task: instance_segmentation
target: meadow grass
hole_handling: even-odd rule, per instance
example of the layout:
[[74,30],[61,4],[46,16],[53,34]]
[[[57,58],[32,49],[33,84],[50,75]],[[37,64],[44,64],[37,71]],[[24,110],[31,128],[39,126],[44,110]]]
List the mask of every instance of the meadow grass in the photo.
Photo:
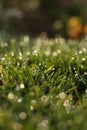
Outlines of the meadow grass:
[[87,117],[86,119],[87,113],[87,42],[86,38],[77,41],[67,40],[61,37],[53,39],[44,38],[42,37],[38,37],[33,39],[28,36],[13,37],[7,36],[2,36],[1,34],[0,41],[0,130],[58,130],[87,130]]

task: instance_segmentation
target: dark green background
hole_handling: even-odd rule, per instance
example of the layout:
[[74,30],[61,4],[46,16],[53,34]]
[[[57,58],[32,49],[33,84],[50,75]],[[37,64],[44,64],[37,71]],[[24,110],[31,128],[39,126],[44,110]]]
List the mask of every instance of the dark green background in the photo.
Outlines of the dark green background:
[[66,34],[66,25],[69,18],[73,16],[77,16],[81,18],[84,25],[84,23],[86,23],[87,18],[86,13],[87,15],[87,8],[86,6],[87,0],[81,1],[83,0],[0,0],[0,30],[6,30],[10,32],[27,33],[31,34],[33,36],[40,34],[42,32],[48,32],[46,33],[50,36],[54,36],[56,34],[62,34],[62,35]]

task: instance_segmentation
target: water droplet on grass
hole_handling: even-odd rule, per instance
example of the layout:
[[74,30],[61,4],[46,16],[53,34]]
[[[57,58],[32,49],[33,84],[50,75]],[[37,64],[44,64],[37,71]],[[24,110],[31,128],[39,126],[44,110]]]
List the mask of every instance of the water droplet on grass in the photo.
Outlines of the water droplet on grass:
[[46,119],[44,119],[38,124],[37,129],[38,130],[49,130],[49,121]]
[[19,103],[21,103],[23,100],[23,98],[20,98],[16,101]]
[[82,58],[82,61],[86,61],[86,58]]
[[63,92],[62,91],[59,95],[60,100],[61,99],[65,99],[66,98],[66,94]]
[[24,89],[25,87],[25,86],[22,82],[20,85],[20,89]]
[[57,52],[53,52],[52,55],[52,56],[56,57],[57,56]]
[[70,112],[71,106],[70,101],[69,100],[65,100],[63,105],[65,108],[68,114]]
[[5,61],[5,58],[3,56],[2,61]]
[[79,54],[82,54],[83,53],[81,49],[79,52]]
[[14,94],[13,93],[9,93],[8,96],[8,98],[12,100],[14,98]]
[[13,129],[16,130],[22,130],[22,125],[20,123],[16,122],[13,124]]
[[41,100],[43,103],[47,103],[49,99],[49,97],[45,95],[44,94],[41,98]]
[[24,42],[25,44],[29,43],[29,36],[24,36]]
[[33,106],[30,106],[30,110],[33,111],[34,110]]
[[38,51],[36,50],[35,49],[32,53],[32,55],[38,56],[36,55],[38,55]]
[[19,118],[23,120],[27,118],[27,116],[26,112],[22,112],[19,114]]
[[49,121],[46,119],[44,119],[44,121],[43,119],[41,123],[43,127],[47,127],[49,125]]

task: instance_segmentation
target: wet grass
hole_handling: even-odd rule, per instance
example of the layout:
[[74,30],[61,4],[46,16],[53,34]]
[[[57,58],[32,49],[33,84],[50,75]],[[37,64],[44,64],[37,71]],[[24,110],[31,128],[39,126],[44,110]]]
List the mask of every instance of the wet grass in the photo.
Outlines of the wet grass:
[[0,41],[0,129],[3,130],[7,129],[8,130],[77,130],[81,129],[82,130],[86,130],[87,126],[87,117],[86,119],[87,113],[87,42],[85,38],[79,41],[66,40],[62,38],[57,38],[53,39],[43,38],[39,37],[34,39],[29,38],[29,36],[22,36],[15,38],[9,37],[5,37],[1,36]]

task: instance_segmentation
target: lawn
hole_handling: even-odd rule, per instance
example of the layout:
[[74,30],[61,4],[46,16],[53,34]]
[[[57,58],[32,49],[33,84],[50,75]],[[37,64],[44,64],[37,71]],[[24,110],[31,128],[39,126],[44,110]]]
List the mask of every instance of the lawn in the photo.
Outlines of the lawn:
[[32,38],[28,36],[18,36],[0,35],[0,130],[58,130],[87,130],[87,39],[85,38],[78,40],[72,41],[74,40],[66,40],[60,37],[52,39],[42,37]]

